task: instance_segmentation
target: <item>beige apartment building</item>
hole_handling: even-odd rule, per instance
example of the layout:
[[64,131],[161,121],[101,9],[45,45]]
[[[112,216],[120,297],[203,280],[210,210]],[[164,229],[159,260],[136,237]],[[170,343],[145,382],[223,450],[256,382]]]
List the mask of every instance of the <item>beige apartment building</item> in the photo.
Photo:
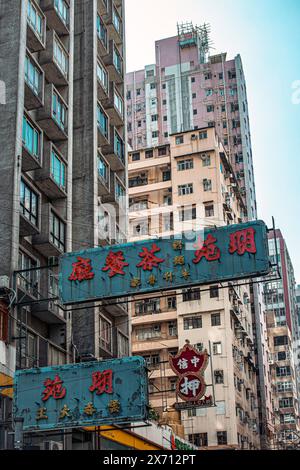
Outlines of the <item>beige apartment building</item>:
[[[185,437],[198,446],[207,448],[224,447],[254,449],[260,446],[257,407],[256,374],[249,286],[239,286],[234,282],[227,286],[215,285],[183,291],[166,292],[153,295],[136,297],[132,305],[132,353],[144,356],[151,371],[149,375],[151,404],[162,420],[167,420],[168,414],[173,417],[172,408],[176,401],[176,378],[169,365],[169,354],[175,354],[188,341],[199,349],[207,349],[210,354],[210,363],[205,373],[207,386],[206,396],[215,396],[215,407],[194,409],[181,412],[179,419],[184,428]],[[246,208],[234,173],[225,150],[214,128],[203,128],[170,136],[170,144],[131,152],[129,156],[129,217],[131,241],[191,231],[200,231],[203,227],[228,225],[245,221]]]

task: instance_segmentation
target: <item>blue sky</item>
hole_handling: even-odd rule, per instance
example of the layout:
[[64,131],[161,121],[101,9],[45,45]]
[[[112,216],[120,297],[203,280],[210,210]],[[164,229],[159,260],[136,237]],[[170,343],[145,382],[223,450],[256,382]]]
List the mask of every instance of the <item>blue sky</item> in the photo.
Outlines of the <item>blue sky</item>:
[[126,0],[126,23],[127,71],[137,70],[154,61],[154,40],[176,35],[176,22],[192,21],[196,24],[211,23],[214,52],[228,52],[228,58],[233,58],[236,54],[241,53],[247,84],[250,120],[259,217],[271,227],[271,219],[273,215],[286,240],[295,269],[296,279],[300,284],[300,250],[298,246],[300,230],[300,0],[295,0],[150,0]]

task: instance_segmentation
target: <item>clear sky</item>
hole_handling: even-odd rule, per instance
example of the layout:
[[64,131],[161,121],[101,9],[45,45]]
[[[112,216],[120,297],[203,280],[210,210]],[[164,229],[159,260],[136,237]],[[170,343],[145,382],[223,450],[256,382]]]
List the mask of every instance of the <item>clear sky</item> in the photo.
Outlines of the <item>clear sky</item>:
[[228,52],[228,58],[233,58],[237,53],[241,54],[247,84],[251,131],[259,217],[270,226],[272,214],[286,241],[295,269],[297,283],[300,283],[300,116],[300,0],[125,0],[126,12],[127,71],[137,70],[155,62],[155,40],[177,35],[176,23],[184,21],[192,21],[196,24],[210,23],[214,49],[213,53]]

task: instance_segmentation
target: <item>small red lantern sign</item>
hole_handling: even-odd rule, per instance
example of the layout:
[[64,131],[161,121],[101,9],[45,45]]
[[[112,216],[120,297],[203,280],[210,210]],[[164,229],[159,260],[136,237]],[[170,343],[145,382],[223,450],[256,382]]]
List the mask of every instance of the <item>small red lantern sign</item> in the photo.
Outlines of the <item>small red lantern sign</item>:
[[196,401],[201,399],[205,395],[206,389],[205,381],[203,375],[208,363],[208,354],[206,350],[202,352],[198,351],[188,343],[179,351],[179,353],[175,357],[171,356],[169,360],[172,369],[179,378],[177,385],[177,394],[185,401]]

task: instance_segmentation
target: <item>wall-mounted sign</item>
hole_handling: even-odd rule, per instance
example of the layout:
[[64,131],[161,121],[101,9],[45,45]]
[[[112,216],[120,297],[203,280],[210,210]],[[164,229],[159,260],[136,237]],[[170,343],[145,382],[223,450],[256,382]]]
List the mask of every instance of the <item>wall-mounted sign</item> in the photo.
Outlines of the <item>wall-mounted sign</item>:
[[206,384],[204,378],[204,372],[208,363],[208,355],[207,351],[200,352],[188,343],[182,348],[176,356],[170,356],[169,361],[172,369],[178,377],[178,379],[176,391],[178,396],[185,401],[192,401],[194,402],[200,400],[205,395],[206,389]]
[[194,285],[214,283],[229,280],[242,279],[266,275],[270,270],[266,225],[261,221],[254,221],[246,224],[234,225],[217,228],[206,228],[200,233],[193,233],[183,234],[182,238],[174,237],[142,241],[120,245],[91,249],[76,253],[69,253],[62,256],[60,262],[60,296],[63,304],[68,304],[119,297],[178,288],[189,288]]
[[134,357],[92,362],[17,371],[15,376],[14,397],[14,418],[23,418],[23,430],[45,430],[74,427],[95,426],[128,422],[142,421],[148,418],[148,382],[146,365],[142,357]]
[[202,399],[197,401],[182,402],[178,402],[173,405],[175,409],[179,411],[192,409],[203,408],[207,408],[216,406],[213,399],[212,394],[208,396],[202,397]]

